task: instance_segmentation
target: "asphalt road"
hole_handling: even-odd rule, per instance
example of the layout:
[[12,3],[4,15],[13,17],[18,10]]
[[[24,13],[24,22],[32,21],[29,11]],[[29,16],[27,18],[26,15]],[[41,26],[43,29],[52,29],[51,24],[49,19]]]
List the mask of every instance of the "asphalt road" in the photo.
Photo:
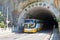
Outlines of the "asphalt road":
[[0,36],[0,40],[49,40],[50,36],[51,36],[51,32],[49,31],[39,31],[41,32],[33,33],[19,33],[9,34],[5,36]]

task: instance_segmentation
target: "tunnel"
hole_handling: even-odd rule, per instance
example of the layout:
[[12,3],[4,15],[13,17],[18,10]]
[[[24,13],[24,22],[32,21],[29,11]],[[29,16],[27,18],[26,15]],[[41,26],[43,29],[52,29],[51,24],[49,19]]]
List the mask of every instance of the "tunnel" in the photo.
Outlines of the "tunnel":
[[21,29],[21,24],[25,22],[23,22],[25,18],[26,19],[38,19],[43,21],[42,24],[43,24],[42,28],[45,30],[53,30],[54,26],[56,28],[58,28],[58,23],[57,18],[59,13],[58,12],[56,9],[57,8],[55,8],[51,5],[47,3],[41,2],[37,2],[35,3],[31,3],[33,4],[29,5],[25,8],[24,9],[20,14],[19,16],[18,23],[18,27],[19,25],[18,29],[20,27]]
[[[27,14],[26,13],[25,19],[36,19],[43,20],[42,24],[43,22],[43,28],[44,30],[51,29],[49,30],[53,29],[53,28],[55,25],[57,29],[58,27],[58,23],[57,23],[55,15],[49,10],[45,8],[40,7],[42,8],[37,7],[33,7],[35,8],[30,9]],[[28,10],[26,9],[25,9],[26,11]]]

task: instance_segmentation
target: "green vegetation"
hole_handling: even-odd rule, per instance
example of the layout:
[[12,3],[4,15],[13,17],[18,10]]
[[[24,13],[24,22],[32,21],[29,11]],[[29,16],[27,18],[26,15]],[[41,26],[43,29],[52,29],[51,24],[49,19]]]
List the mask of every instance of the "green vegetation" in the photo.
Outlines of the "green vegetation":
[[4,20],[4,17],[2,13],[0,11],[0,28],[2,28],[6,27]]
[[2,22],[1,20],[0,24],[0,28],[4,28],[6,26],[3,20]]

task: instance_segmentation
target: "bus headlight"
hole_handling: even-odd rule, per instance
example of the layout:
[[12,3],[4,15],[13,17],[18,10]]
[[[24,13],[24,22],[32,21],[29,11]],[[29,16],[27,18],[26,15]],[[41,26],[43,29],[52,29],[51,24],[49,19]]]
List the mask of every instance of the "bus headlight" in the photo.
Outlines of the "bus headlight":
[[24,27],[27,28],[28,26],[28,24],[24,24]]

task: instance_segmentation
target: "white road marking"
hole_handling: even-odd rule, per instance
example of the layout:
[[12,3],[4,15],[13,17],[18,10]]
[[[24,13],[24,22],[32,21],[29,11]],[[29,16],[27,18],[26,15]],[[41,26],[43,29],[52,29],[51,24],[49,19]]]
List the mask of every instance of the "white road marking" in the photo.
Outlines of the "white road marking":
[[53,33],[50,39],[51,40],[52,40],[54,35]]

